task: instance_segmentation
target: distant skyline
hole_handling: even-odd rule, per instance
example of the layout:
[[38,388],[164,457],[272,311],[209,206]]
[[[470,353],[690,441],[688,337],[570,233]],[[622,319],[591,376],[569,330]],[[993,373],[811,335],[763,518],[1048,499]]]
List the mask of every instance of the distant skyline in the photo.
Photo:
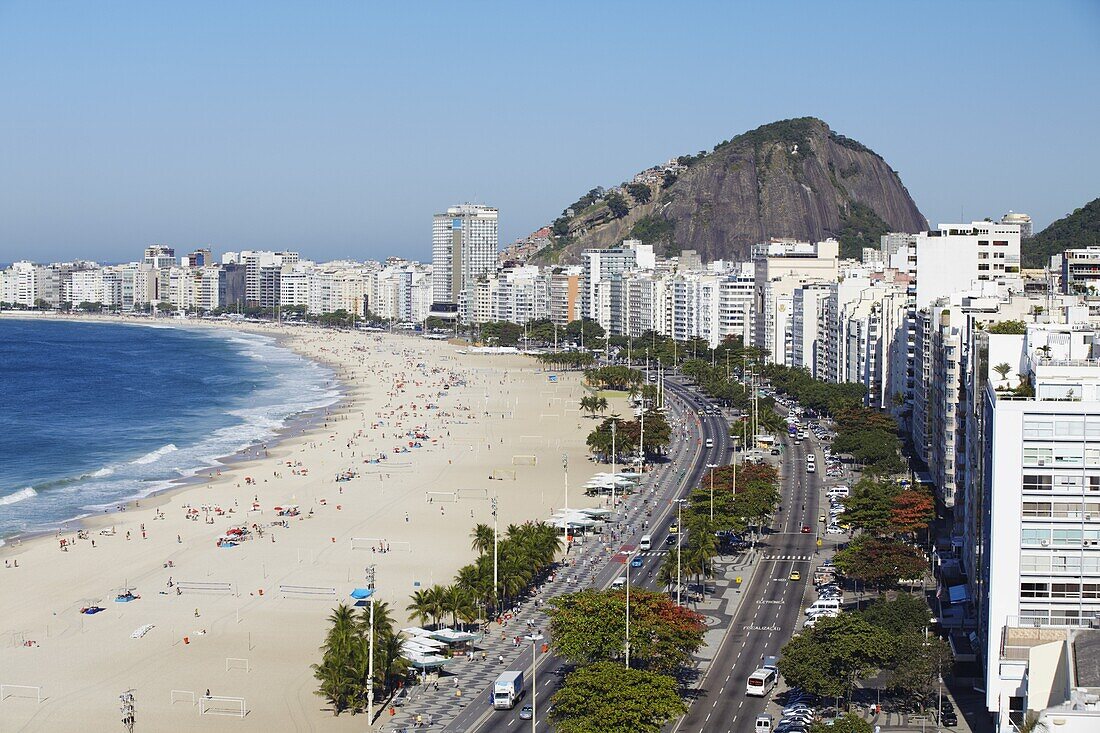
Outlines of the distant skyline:
[[293,249],[312,259],[406,257],[430,262],[432,215],[455,203],[478,202],[499,208],[501,246],[551,220],[594,185],[613,186],[646,167],[779,119],[812,115],[876,151],[895,169],[930,223],[998,217],[1010,209],[1031,214],[1036,231],[1100,195],[1100,95],[1100,3],[1090,0],[1023,2],[552,3],[379,4],[60,2],[0,0],[0,259],[133,261],[149,243],[166,243],[181,252],[208,245],[217,253],[248,248]]

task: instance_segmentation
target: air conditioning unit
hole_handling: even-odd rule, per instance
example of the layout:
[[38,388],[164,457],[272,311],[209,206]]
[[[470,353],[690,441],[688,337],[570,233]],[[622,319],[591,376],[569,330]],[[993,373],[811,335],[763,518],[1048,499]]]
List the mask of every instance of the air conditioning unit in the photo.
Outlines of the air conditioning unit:
[[1040,541],[1041,546],[1046,547],[1050,545],[1050,541],[1046,539],[1044,539]]
[[1092,517],[1092,515],[1090,514],[1085,514],[1084,516],[1084,520],[1087,521],[1091,521]]

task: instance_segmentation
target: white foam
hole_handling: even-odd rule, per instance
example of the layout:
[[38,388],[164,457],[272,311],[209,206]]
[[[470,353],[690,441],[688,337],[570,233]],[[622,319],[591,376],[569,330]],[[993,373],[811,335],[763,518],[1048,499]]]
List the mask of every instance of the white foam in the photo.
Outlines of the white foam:
[[32,487],[28,487],[2,497],[0,497],[0,505],[9,505],[37,496],[37,492]]
[[130,462],[131,464],[138,465],[143,465],[151,463],[168,454],[178,450],[176,446],[170,443]]
[[106,467],[98,470],[89,475],[94,478],[101,478],[109,476],[115,473],[115,469],[110,467]]

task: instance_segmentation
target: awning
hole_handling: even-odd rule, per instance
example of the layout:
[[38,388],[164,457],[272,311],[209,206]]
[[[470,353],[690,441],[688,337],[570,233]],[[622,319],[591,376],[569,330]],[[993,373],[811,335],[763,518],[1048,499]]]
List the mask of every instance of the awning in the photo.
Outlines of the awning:
[[948,588],[948,592],[949,602],[953,604],[958,603],[966,602],[970,600],[970,596],[968,587],[964,585],[956,585]]

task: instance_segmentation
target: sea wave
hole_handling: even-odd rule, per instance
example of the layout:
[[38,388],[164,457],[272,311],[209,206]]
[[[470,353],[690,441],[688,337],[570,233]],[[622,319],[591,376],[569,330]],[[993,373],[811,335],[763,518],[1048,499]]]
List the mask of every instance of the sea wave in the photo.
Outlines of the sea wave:
[[153,463],[167,454],[177,451],[178,447],[170,443],[130,462],[132,465],[145,465]]
[[[182,477],[205,474],[220,464],[220,459],[273,439],[289,418],[336,403],[341,395],[331,368],[306,359],[279,344],[272,337],[235,332],[211,333],[222,338],[240,358],[243,375],[228,371],[222,376],[227,385],[235,385],[236,392],[217,391],[229,403],[210,413],[197,412],[179,425],[192,429],[187,438],[179,439],[171,432],[164,436],[174,440],[146,453],[135,459],[101,463],[98,470],[43,482],[0,499],[0,504],[9,504],[38,495],[37,501],[24,503],[16,513],[0,517],[0,536],[16,531],[36,531],[57,527],[82,514],[112,511],[121,504],[172,488]],[[195,434],[194,426],[210,419],[208,432]],[[171,421],[162,423],[161,428],[173,429]]]
[[33,487],[27,487],[2,497],[0,497],[0,505],[10,505],[37,496],[37,493]]

